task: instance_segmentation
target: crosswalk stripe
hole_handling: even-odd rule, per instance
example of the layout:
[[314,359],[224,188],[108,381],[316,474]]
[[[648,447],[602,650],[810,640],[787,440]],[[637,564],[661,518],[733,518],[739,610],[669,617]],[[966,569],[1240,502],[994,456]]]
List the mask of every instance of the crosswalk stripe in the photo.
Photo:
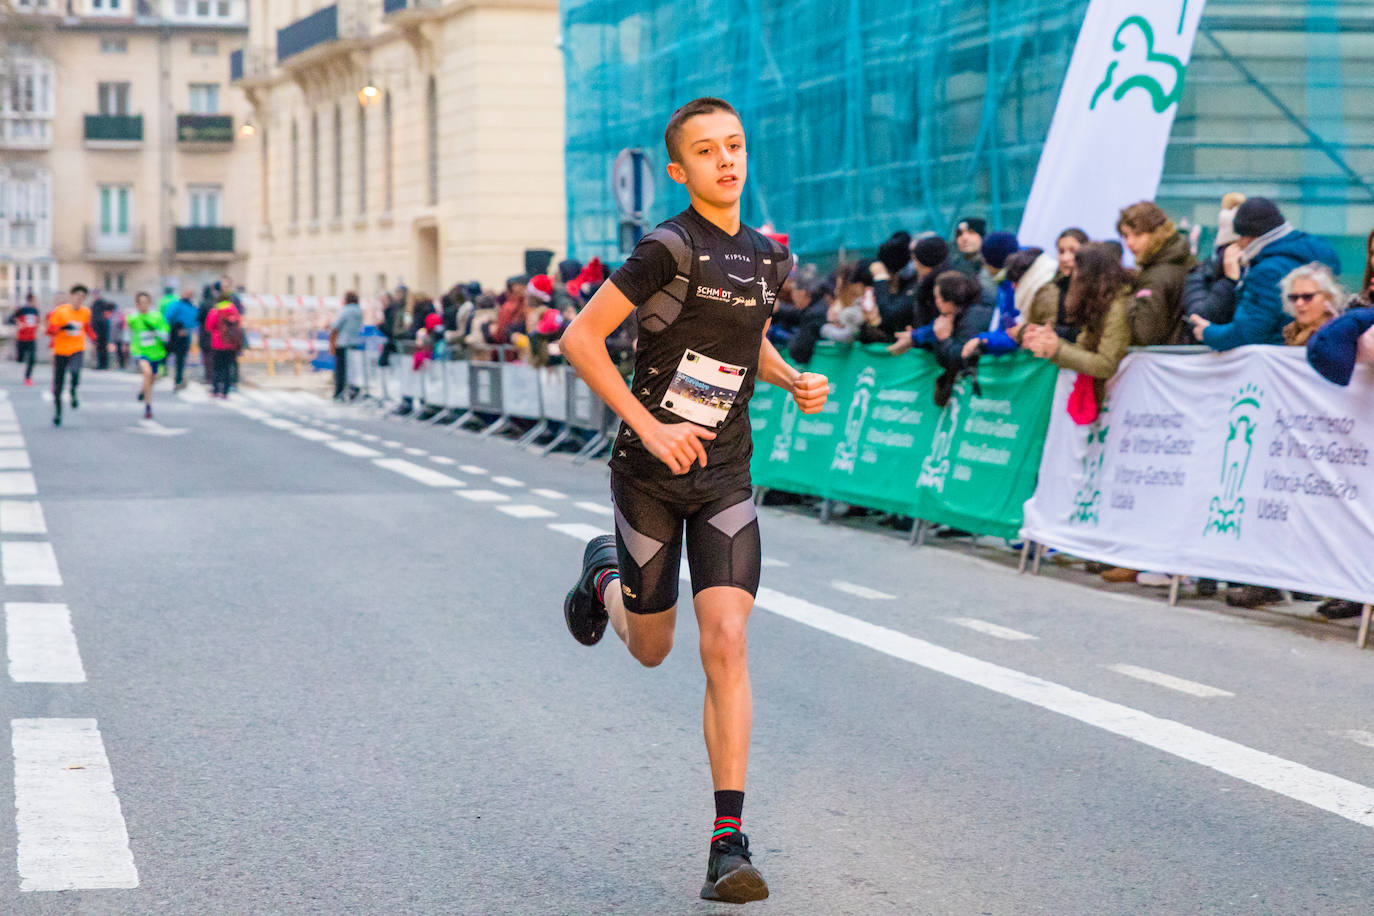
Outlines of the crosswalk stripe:
[[62,581],[53,547],[47,542],[8,541],[0,544],[0,572],[6,585],[61,586]]
[[556,517],[557,513],[536,505],[519,505],[497,506],[497,510],[513,517],[523,519]]
[[9,673],[13,681],[31,683],[81,683],[87,681],[80,657],[68,607],[60,603],[36,603],[6,602],[5,611]]
[[25,442],[22,434],[15,433],[0,435],[0,448],[25,448]]
[[377,466],[403,475],[420,483],[436,487],[461,487],[465,486],[464,482],[429,468],[414,463],[404,459],[394,458],[378,458],[373,461]]
[[31,500],[2,500],[0,504],[0,533],[11,534],[46,534],[46,524],[40,502]]
[[129,843],[127,828],[115,790],[108,757],[95,719],[12,719],[16,810],[17,860],[21,891],[53,891],[138,887],[139,881]]
[[29,454],[23,449],[2,449],[0,453],[0,469],[9,470],[26,470],[30,468]]
[[337,440],[327,443],[328,447],[346,455],[354,457],[371,458],[382,456],[382,452],[354,442],[345,440]]
[[11,471],[7,472],[0,472],[0,496],[32,496],[37,494],[36,482],[32,473],[25,471]]
[[465,499],[475,502],[500,502],[507,501],[511,498],[506,494],[491,490],[467,490],[457,492],[457,495]]

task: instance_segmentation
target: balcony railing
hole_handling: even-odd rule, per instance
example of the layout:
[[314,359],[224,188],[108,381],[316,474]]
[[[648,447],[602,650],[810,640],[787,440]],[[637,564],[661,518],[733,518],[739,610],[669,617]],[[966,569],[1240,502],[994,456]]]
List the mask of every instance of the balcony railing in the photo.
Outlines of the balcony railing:
[[339,18],[339,7],[337,3],[321,9],[277,31],[277,52],[278,62],[284,62],[289,58],[319,45],[335,41],[339,38],[338,22]]
[[402,12],[422,13],[440,9],[443,0],[383,0],[383,16],[389,16]]
[[52,123],[49,117],[35,117],[16,115],[0,116],[0,147],[15,149],[45,149],[50,147],[52,142]]
[[175,230],[175,248],[177,253],[212,254],[234,254],[235,232],[234,227],[216,226],[205,227],[191,226],[177,226]]
[[233,117],[229,115],[177,114],[177,141],[181,144],[200,144],[231,145],[234,141],[234,126]]
[[85,134],[86,141],[133,143],[143,142],[143,120],[141,115],[85,115]]
[[119,233],[102,231],[100,226],[86,225],[84,235],[84,252],[87,260],[112,262],[119,261],[142,261],[146,254],[146,228],[141,225],[133,225],[125,232]]

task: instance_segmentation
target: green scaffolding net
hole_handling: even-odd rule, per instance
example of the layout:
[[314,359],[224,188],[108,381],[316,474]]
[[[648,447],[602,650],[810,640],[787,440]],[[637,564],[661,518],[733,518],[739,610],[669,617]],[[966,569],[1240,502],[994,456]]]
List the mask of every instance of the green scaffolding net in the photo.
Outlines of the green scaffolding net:
[[[1088,0],[794,0],[785,4],[743,0],[706,0],[692,5],[616,0],[564,0],[562,34],[567,80],[567,187],[570,248],[577,257],[623,258],[622,216],[612,191],[612,164],[621,149],[644,149],[653,179],[649,227],[685,206],[685,194],[664,175],[663,125],[674,108],[697,95],[721,95],[739,108],[749,133],[750,179],[744,203],[745,222],[774,224],[802,255],[824,261],[841,252],[868,251],[895,229],[947,231],[964,214],[984,215],[995,229],[1017,227]],[[1209,0],[1169,147],[1158,200],[1174,217],[1210,226],[1226,191],[1273,196],[1297,225],[1332,238],[1351,273],[1362,264],[1363,241],[1374,221],[1374,107],[1367,103],[1374,85],[1374,4],[1344,0]]]

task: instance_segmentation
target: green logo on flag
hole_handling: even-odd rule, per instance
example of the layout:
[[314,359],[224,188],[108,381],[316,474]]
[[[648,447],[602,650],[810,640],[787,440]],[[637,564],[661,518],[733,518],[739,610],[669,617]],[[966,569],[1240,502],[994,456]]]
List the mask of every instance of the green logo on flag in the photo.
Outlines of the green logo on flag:
[[1203,533],[1233,534],[1238,540],[1241,535],[1241,524],[1246,502],[1241,494],[1253,449],[1254,437],[1264,391],[1252,384],[1247,384],[1234,397],[1229,413],[1228,433],[1223,450],[1220,480],[1221,492],[1213,496],[1209,505],[1209,516]]
[[1098,417],[1088,428],[1086,448],[1082,462],[1083,481],[1074,499],[1074,509],[1069,519],[1070,523],[1097,526],[1100,521],[1101,487],[1098,478],[1104,464],[1106,453],[1105,446],[1110,427],[1106,420],[1109,407],[1104,404]]
[[[1149,92],[1154,110],[1160,114],[1179,101],[1183,93],[1185,66],[1178,57],[1155,50],[1155,33],[1149,21],[1141,15],[1133,15],[1124,20],[1114,34],[1112,46],[1117,53],[1127,50],[1127,44],[1122,39],[1123,34],[1132,29],[1138,30],[1144,38],[1144,59],[1138,66],[1143,68],[1151,64],[1161,64],[1173,71],[1173,88],[1167,91],[1157,77],[1142,72],[1132,75],[1120,82],[1112,93],[1112,99],[1119,102],[1130,90],[1139,89]],[[1091,99],[1090,110],[1095,110],[1101,96],[1113,87],[1121,60],[1114,60],[1109,65],[1102,81],[1096,89]]]

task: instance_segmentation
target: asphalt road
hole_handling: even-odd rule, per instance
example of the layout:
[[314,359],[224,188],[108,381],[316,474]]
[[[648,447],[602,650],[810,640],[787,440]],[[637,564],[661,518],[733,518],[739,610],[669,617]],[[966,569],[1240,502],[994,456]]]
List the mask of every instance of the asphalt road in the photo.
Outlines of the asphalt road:
[[[703,684],[691,615],[680,615],[677,647],[662,668],[641,669],[612,637],[588,650],[568,637],[560,609],[589,533],[610,530],[605,468],[523,453],[509,443],[333,407],[307,394],[249,391],[222,406],[196,387],[174,401],[161,392],[156,426],[141,425],[132,376],[87,372],[80,406],[55,430],[41,387],[23,388],[8,363],[0,376],[15,422],[0,404],[0,524],[10,672],[0,685],[14,753],[0,753],[0,783],[17,794],[0,823],[0,913],[245,913],[702,914],[740,911],[698,900],[713,809],[699,718]],[[750,628],[756,722],[744,824],[774,896],[748,911],[783,914],[1371,913],[1374,899],[1374,655],[1354,649],[1347,630],[1222,613],[1216,601],[1172,609],[1140,588],[1099,588],[1067,569],[1019,577],[1006,550],[908,546],[901,537],[764,508],[764,591]],[[70,634],[34,639],[20,631],[30,606],[69,608]],[[80,678],[54,683],[31,671],[60,662],[64,637],[78,647]],[[46,532],[30,525],[36,500]]]

